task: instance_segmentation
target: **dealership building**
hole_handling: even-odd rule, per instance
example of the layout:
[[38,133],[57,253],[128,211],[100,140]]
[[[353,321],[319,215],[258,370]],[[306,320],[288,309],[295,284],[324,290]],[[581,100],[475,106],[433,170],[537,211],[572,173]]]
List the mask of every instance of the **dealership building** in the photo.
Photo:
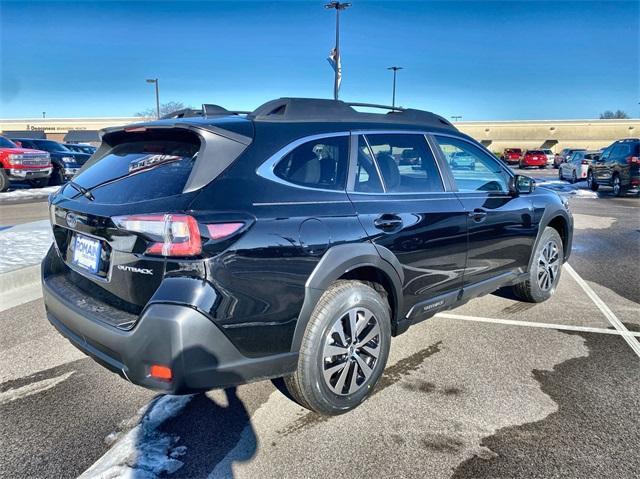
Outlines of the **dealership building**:
[[[640,119],[610,119],[604,120],[594,119],[592,120],[533,120],[511,121],[462,121],[454,124],[461,130],[476,139],[492,151],[500,153],[506,148],[521,148],[525,149],[546,148],[558,153],[562,148],[571,147],[591,149],[598,149],[611,144],[614,140],[633,137],[640,137]],[[25,119],[0,119],[0,130],[4,136],[16,138],[20,137],[43,138],[75,143],[91,143],[95,144],[99,142],[98,130],[105,128],[142,121],[140,117],[106,117],[104,118],[47,118]]]

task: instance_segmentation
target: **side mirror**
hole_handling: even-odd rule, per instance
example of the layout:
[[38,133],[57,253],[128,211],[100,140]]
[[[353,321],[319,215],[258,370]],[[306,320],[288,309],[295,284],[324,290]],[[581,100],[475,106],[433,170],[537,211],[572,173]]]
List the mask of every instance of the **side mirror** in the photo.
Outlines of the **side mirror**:
[[515,175],[510,181],[509,185],[509,189],[511,193],[516,195],[521,194],[527,194],[532,193],[535,189],[536,182],[533,178],[521,175]]

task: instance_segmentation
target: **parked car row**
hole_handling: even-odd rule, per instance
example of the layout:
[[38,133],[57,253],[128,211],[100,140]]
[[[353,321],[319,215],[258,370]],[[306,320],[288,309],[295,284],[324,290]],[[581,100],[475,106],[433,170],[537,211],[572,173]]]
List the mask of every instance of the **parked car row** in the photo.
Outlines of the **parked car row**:
[[[6,191],[12,181],[28,181],[33,187],[43,187],[49,185],[59,185],[69,180],[78,172],[80,168],[90,157],[95,150],[93,146],[86,149],[86,151],[75,151],[81,148],[85,149],[85,145],[67,145],[51,140],[42,139],[14,138],[10,139],[0,136],[0,191]],[[77,147],[73,151],[69,146]]]
[[563,161],[559,164],[558,171],[559,180],[568,180],[572,183],[576,183],[578,181],[587,179],[589,165],[594,161],[598,160],[600,156],[600,151],[588,151],[580,150],[574,152],[572,156],[567,161]]

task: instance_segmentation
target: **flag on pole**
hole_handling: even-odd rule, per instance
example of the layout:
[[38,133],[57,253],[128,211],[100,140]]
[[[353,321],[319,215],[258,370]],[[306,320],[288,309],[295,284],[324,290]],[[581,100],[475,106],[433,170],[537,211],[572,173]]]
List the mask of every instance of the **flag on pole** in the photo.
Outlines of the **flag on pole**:
[[335,75],[334,93],[336,97],[340,87],[341,79],[341,64],[340,55],[338,50],[339,49],[335,48],[330,51],[329,57],[327,59],[334,71]]

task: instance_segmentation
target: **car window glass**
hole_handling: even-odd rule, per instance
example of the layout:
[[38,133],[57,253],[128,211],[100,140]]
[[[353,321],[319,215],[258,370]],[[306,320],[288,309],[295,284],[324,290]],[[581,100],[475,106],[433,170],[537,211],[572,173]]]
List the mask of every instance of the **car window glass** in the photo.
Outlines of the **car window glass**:
[[386,192],[395,193],[424,193],[445,191],[435,160],[424,136],[419,134],[373,134],[365,136],[368,142],[383,179]]
[[363,136],[360,136],[358,142],[358,155],[356,169],[355,185],[354,189],[358,192],[367,192],[380,193],[384,191],[370,150]]
[[[484,191],[493,191],[508,192],[508,175],[501,167],[498,162],[479,148],[466,141],[450,137],[435,136],[437,142],[449,165],[459,191],[463,192]],[[459,158],[465,158],[465,162],[461,162]]]
[[615,158],[619,158],[629,156],[630,152],[630,148],[628,144],[626,144],[620,143],[614,147],[611,156]]
[[289,182],[303,186],[314,188],[337,190],[344,189],[348,162],[348,136],[340,136],[309,141],[299,146],[288,154],[276,165],[274,172],[277,176]]

